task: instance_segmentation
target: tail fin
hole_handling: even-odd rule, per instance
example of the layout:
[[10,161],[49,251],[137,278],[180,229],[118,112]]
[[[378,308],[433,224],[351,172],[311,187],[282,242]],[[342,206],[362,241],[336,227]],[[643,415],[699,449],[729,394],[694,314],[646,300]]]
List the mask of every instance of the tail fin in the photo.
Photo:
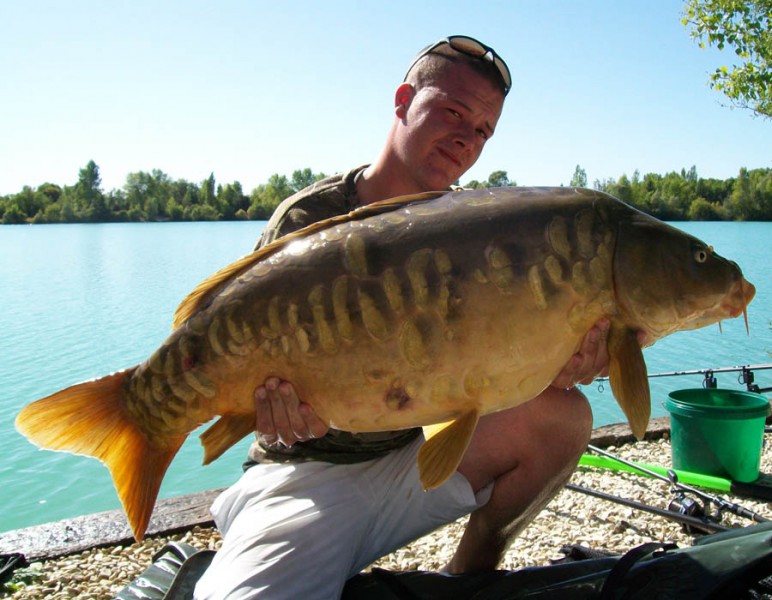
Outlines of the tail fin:
[[122,396],[124,380],[133,373],[134,368],[94,380],[72,386],[33,403],[24,408],[16,418],[16,428],[32,442],[43,448],[91,456],[103,462],[109,469],[135,538],[139,541],[144,537],[162,480],[169,465],[184,441],[185,436],[165,440],[163,445],[153,443],[140,429],[131,415],[126,411]]

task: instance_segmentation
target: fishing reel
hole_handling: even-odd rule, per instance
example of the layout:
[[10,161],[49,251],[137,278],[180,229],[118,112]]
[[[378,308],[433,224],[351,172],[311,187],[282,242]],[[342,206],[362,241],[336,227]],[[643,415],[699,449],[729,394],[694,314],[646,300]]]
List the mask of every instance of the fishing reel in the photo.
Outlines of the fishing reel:
[[[715,522],[715,520],[709,517],[705,510],[705,507],[698,501],[683,494],[679,494],[668,503],[668,510],[682,515],[708,522]],[[712,533],[716,530],[706,527],[704,528],[697,524],[686,523],[682,523],[682,527],[683,531],[689,534],[707,534]]]
[[[702,502],[687,495],[683,489],[677,487],[678,480],[676,473],[672,470],[668,470],[668,478],[673,486],[670,490],[674,496],[668,504],[668,510],[707,523],[720,524],[722,516],[720,506],[718,511],[714,514],[710,514],[709,502],[703,499]],[[683,531],[689,534],[708,534],[716,532],[714,528],[702,527],[696,523],[682,523],[682,527]]]

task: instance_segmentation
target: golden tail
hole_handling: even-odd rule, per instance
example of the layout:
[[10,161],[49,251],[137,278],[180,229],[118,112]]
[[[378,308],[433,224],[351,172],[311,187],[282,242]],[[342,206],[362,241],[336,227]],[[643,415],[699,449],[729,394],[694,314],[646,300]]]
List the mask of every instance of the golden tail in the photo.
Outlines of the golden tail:
[[185,436],[164,440],[164,446],[154,445],[141,430],[126,409],[123,400],[123,381],[134,372],[134,368],[94,380],[72,386],[33,403],[24,408],[16,418],[16,428],[33,443],[46,449],[63,451],[95,457],[104,463],[109,469],[135,538],[139,541],[144,537],[163,477],[171,461],[184,441]]

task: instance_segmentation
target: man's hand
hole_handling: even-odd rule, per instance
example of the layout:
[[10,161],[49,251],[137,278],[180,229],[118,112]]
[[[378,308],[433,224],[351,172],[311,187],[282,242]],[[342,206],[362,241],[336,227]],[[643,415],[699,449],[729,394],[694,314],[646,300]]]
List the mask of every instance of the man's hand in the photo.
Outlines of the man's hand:
[[[588,332],[583,340],[579,350],[569,361],[554,380],[551,385],[555,387],[568,389],[578,384],[590,384],[596,377],[604,377],[608,375],[609,359],[607,344],[610,325],[609,319],[601,319]],[[643,331],[638,331],[637,336],[639,344],[643,347],[653,343]]]
[[296,442],[324,436],[328,430],[328,426],[320,420],[311,406],[300,401],[291,383],[272,377],[267,379],[263,386],[259,386],[255,391],[256,411],[256,430],[260,435],[264,443],[269,445],[278,442],[291,447]]
[[597,377],[608,375],[609,357],[607,347],[607,341],[610,323],[607,319],[600,319],[585,336],[578,352],[574,354],[555,379],[551,385],[560,388],[570,388],[578,384],[589,384]]

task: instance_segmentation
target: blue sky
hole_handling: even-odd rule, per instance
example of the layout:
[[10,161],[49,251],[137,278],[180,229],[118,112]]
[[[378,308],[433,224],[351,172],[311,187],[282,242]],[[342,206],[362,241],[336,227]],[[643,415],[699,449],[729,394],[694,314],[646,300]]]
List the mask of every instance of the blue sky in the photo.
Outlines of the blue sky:
[[504,169],[519,185],[567,185],[578,163],[591,181],[649,172],[663,173],[695,165],[701,177],[731,178],[742,168],[772,167],[772,123],[723,106],[726,100],[707,86],[708,73],[720,64],[731,63],[732,54],[700,49],[680,22],[683,3],[674,0],[510,1],[257,1],[82,1],[0,0],[0,195],[43,183],[74,184],[79,170],[92,158],[99,166],[105,190],[122,187],[128,173],[158,168],[173,178],[199,182],[213,172],[219,183],[240,181],[247,193],[274,173],[289,174],[298,167],[331,173],[370,161],[379,153],[392,117],[392,96],[413,56],[424,46],[449,34],[468,34],[493,46],[509,64],[515,81],[497,130],[477,164],[460,180],[486,179],[493,170]]

